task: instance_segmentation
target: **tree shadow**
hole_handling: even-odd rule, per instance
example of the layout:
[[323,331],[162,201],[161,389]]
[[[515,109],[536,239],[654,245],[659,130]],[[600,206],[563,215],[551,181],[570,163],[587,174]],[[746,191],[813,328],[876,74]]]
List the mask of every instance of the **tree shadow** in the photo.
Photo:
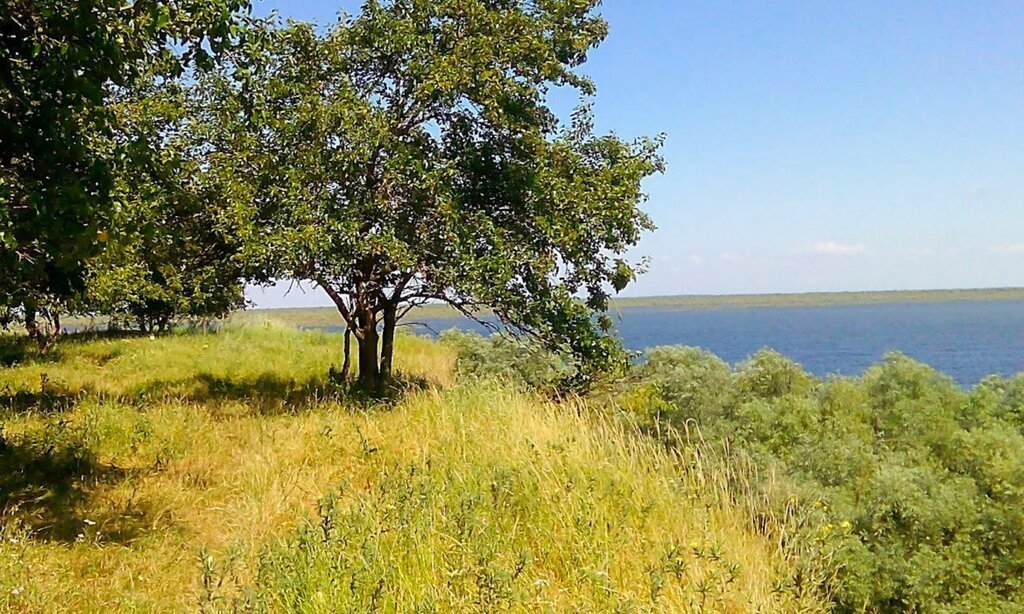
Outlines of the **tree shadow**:
[[272,415],[296,413],[322,403],[335,403],[359,410],[391,406],[411,391],[426,389],[431,384],[424,378],[399,374],[384,392],[368,393],[351,381],[343,381],[330,373],[300,381],[293,378],[287,378],[269,371],[250,378],[238,379],[202,372],[183,379],[152,381],[133,391],[126,400],[140,404],[169,399],[203,405],[215,411],[230,405],[244,405],[254,415]]
[[0,367],[45,363],[58,363],[66,357],[68,347],[100,340],[115,340],[136,338],[147,335],[138,331],[128,330],[89,330],[62,334],[48,344],[41,344],[22,334],[0,333]]
[[108,542],[124,543],[136,538],[153,524],[147,521],[148,506],[134,502],[119,513],[101,512],[96,505],[98,491],[132,477],[136,472],[100,463],[88,449],[76,444],[17,442],[0,436],[0,518],[29,530],[33,539],[61,542],[70,542],[92,539]]
[[47,362],[52,363],[60,362],[64,355],[59,344],[51,344],[47,346],[42,346],[37,342],[31,339],[27,335],[13,334],[0,334],[0,367],[8,367],[18,364]]
[[59,413],[72,409],[76,404],[89,394],[92,390],[86,389],[73,390],[62,382],[52,380],[45,374],[41,374],[38,389],[15,389],[8,385],[0,386],[0,412],[12,412],[17,413],[36,412],[48,415]]
[[152,381],[136,389],[129,394],[129,400],[135,403],[142,403],[170,399],[204,405],[214,410],[222,409],[227,405],[243,404],[255,415],[272,415],[286,413],[294,413],[317,403],[327,401],[347,401],[352,399],[346,389],[326,379],[314,377],[304,381],[284,377],[272,372],[265,372],[255,377],[242,379],[225,377],[208,372],[201,372],[182,379]]
[[14,388],[8,385],[0,387],[0,413],[35,413],[53,416],[70,410],[87,398],[105,399],[139,407],[159,402],[174,401],[202,405],[216,415],[231,406],[230,415],[237,415],[240,408],[250,415],[272,415],[293,414],[323,403],[335,403],[350,407],[354,410],[380,409],[395,406],[407,393],[430,388],[432,384],[423,377],[399,372],[392,382],[382,390],[366,391],[350,380],[344,381],[329,373],[299,381],[268,371],[253,377],[243,378],[226,377],[208,372],[200,372],[184,378],[153,380],[125,393],[109,394],[98,391],[89,386],[73,389],[59,380],[53,380],[43,373],[38,386],[30,389]]

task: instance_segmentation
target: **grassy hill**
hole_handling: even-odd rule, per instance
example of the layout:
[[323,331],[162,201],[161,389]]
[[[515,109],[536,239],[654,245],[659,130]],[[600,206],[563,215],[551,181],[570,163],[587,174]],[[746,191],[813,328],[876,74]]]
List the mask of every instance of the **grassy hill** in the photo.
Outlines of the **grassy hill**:
[[43,355],[25,346],[23,338],[7,337],[0,348],[0,609],[20,611],[200,610],[317,611],[418,608],[427,611],[559,610],[596,611],[628,610],[811,611],[824,609],[816,595],[801,588],[800,575],[775,542],[755,533],[746,513],[731,503],[720,476],[687,452],[670,453],[621,417],[577,402],[549,403],[498,384],[456,382],[453,355],[438,343],[402,336],[396,365],[414,385],[400,400],[375,405],[346,395],[327,380],[328,366],[338,363],[339,336],[300,332],[264,323],[215,333],[123,338],[71,336]]

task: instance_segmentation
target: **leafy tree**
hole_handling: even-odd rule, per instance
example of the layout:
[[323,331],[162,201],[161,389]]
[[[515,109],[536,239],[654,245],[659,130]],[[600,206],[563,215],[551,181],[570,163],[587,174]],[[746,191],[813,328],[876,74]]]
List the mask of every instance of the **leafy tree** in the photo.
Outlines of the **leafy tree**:
[[[609,293],[623,289],[636,272],[621,256],[653,224],[637,206],[644,200],[641,180],[662,169],[658,138],[628,143],[613,135],[596,136],[588,103],[595,86],[576,70],[606,34],[606,24],[595,12],[596,0],[396,0],[366,2],[358,17],[345,17],[321,35],[310,25],[293,23],[250,40],[229,64],[205,76],[196,90],[197,104],[210,110],[212,129],[208,166],[233,188],[243,252],[267,279],[285,277],[314,281],[328,293],[357,341],[360,384],[373,389],[391,376],[395,327],[410,307],[440,300],[471,316],[488,307],[509,331],[530,335],[579,359],[577,384],[623,357],[617,342],[608,332],[611,319],[594,317],[607,309]],[[576,90],[585,100],[566,126],[546,103],[551,88]]]
[[68,299],[83,292],[87,259],[99,251],[107,234],[108,217],[115,207],[113,171],[118,165],[134,163],[149,145],[121,133],[108,104],[112,94],[149,70],[172,78],[192,63],[205,64],[230,41],[244,0],[0,0],[0,216],[0,312],[25,319],[31,333],[36,332],[35,315],[42,308],[56,314]]
[[179,81],[140,79],[139,83],[121,94],[112,108],[126,132],[145,142],[160,145],[133,164],[119,168],[114,177],[113,192],[120,205],[110,220],[111,231],[106,249],[90,261],[86,295],[81,311],[106,315],[117,321],[136,324],[142,330],[164,329],[181,318],[206,319],[220,317],[244,304],[242,272],[230,226],[222,225],[224,197],[205,181],[194,152],[202,148],[202,135],[190,130],[192,109],[187,105],[186,92]]

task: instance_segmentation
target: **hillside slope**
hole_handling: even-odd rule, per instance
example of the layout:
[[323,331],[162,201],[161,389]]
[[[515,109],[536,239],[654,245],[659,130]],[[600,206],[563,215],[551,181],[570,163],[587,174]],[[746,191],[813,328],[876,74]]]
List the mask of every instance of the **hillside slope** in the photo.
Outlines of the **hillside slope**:
[[547,403],[494,384],[452,382],[452,357],[438,344],[410,337],[400,339],[399,368],[422,385],[394,404],[370,405],[344,396],[326,381],[327,368],[338,359],[339,337],[262,325],[210,334],[182,334],[156,338],[68,338],[48,355],[37,355],[7,338],[0,361],[0,404],[3,422],[0,463],[0,607],[10,610],[135,610],[228,609],[330,611],[340,607],[445,611],[511,609],[796,611],[821,609],[815,595],[799,593],[791,569],[775,545],[750,531],[750,523],[688,458],[671,455],[616,417],[589,411],[581,405]]

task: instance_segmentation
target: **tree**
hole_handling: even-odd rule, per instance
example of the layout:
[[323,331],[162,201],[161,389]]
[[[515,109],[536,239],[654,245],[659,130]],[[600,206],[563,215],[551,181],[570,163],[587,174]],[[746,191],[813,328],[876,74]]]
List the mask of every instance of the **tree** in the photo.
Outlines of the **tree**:
[[239,0],[0,0],[0,227],[0,311],[25,320],[31,334],[37,331],[36,312],[46,310],[55,316],[69,299],[83,293],[87,260],[99,252],[108,233],[107,224],[116,204],[112,196],[114,168],[135,161],[149,146],[121,132],[107,102],[114,93],[148,70],[173,79],[189,64],[206,64],[231,41],[245,1]]
[[223,224],[223,196],[215,192],[216,184],[206,184],[194,152],[202,149],[201,136],[189,130],[191,109],[187,105],[185,90],[178,81],[140,79],[137,84],[119,95],[111,106],[125,132],[146,143],[159,145],[131,164],[122,166],[114,176],[113,194],[120,205],[110,220],[111,231],[104,252],[90,260],[86,294],[79,309],[84,312],[109,316],[113,321],[134,324],[144,331],[163,330],[179,319],[206,320],[221,317],[244,304],[242,268],[230,227]]
[[[644,199],[641,180],[662,169],[658,138],[627,143],[613,135],[595,136],[589,105],[595,86],[576,70],[606,34],[606,23],[594,13],[597,0],[370,0],[356,18],[344,17],[323,35],[307,24],[293,23],[242,43],[230,62],[200,78],[193,103],[208,110],[210,143],[206,167],[232,187],[242,252],[266,280],[280,276],[313,281],[327,291],[357,342],[360,385],[375,390],[392,376],[395,327],[412,306],[440,300],[473,317],[486,307],[513,333],[531,335],[578,358],[579,383],[622,357],[606,316],[609,296],[632,280],[636,271],[622,256],[652,224],[638,206]],[[584,99],[566,126],[546,103],[551,88],[575,89]]]

